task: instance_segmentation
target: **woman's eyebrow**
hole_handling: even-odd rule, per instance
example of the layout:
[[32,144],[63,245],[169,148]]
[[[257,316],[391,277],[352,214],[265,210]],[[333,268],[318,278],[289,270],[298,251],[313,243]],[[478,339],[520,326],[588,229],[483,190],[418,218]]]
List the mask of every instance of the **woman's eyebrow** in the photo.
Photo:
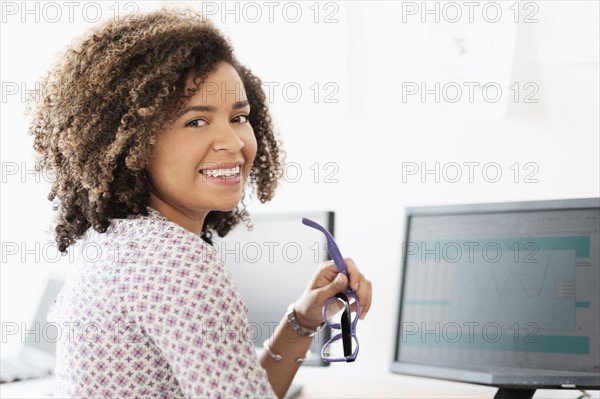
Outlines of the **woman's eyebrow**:
[[235,103],[234,104],[232,108],[235,110],[243,108],[247,106],[249,106],[249,104],[248,100],[242,100]]
[[[195,111],[200,112],[215,112],[217,107],[205,105],[196,105],[185,108],[178,116],[178,118],[189,112]],[[233,104],[232,109],[235,110],[243,108],[249,105],[249,103],[246,99],[241,101],[238,101]]]

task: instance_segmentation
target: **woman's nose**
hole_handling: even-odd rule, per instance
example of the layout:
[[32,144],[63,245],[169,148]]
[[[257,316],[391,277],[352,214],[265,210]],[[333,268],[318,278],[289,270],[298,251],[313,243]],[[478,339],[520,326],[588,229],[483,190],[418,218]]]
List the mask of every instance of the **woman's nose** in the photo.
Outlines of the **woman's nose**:
[[236,153],[240,151],[244,146],[244,142],[240,138],[236,132],[234,127],[228,122],[224,123],[217,127],[216,131],[216,135],[213,146],[215,150],[219,151],[222,150],[226,150],[232,153]]

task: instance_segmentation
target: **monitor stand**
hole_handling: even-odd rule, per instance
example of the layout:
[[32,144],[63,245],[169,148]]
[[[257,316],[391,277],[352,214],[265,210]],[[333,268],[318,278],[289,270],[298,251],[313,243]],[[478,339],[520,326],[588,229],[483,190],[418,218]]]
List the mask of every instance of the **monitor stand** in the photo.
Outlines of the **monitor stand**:
[[506,388],[499,388],[494,397],[494,399],[532,399],[536,389],[528,389]]

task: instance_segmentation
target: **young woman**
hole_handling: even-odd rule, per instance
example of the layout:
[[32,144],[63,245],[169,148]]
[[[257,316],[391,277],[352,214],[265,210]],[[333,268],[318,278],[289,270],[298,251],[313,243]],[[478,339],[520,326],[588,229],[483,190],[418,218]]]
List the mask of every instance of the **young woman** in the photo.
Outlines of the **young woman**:
[[[357,291],[363,319],[371,303],[371,283],[361,274],[352,260],[348,258],[349,281],[331,262],[323,265],[270,338],[267,351],[258,359],[247,333],[248,324],[245,307],[211,240],[214,233],[224,237],[235,225],[249,217],[242,203],[248,185],[263,203],[271,199],[281,174],[280,153],[259,79],[237,61],[230,44],[203,16],[189,12],[162,10],[106,23],[70,48],[45,78],[46,97],[34,109],[31,127],[39,164],[57,176],[49,195],[57,210],[56,240],[62,253],[77,246],[80,261],[49,311],[48,319],[62,327],[64,333],[57,345],[56,397],[283,397],[312,341],[308,334],[323,323],[322,308],[326,299],[350,286]],[[257,290],[268,288],[269,281],[256,281]]]

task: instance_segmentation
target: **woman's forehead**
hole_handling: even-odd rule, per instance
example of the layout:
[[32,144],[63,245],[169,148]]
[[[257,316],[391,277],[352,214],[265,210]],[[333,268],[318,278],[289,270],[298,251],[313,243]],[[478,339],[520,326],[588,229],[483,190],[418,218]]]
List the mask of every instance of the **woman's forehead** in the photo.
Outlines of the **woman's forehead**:
[[218,64],[211,72],[202,77],[193,72],[188,73],[186,80],[186,93],[194,93],[192,97],[187,100],[190,102],[197,102],[208,103],[221,102],[234,103],[247,100],[245,89],[241,78],[233,66],[223,62]]

